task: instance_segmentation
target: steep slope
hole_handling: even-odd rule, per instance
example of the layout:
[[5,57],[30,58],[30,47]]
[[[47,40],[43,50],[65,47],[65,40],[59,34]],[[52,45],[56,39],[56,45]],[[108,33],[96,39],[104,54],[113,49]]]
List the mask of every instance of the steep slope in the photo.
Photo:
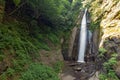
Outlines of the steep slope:
[[107,79],[109,80],[113,79],[111,80],[118,80],[118,79],[115,74],[117,74],[118,77],[120,77],[120,67],[119,69],[120,65],[119,66],[120,62],[120,58],[119,60],[120,52],[120,1],[118,0],[94,0],[96,1],[89,0],[85,0],[83,3],[85,4],[83,5],[89,7],[89,11],[91,12],[92,23],[94,23],[90,26],[93,27],[90,29],[100,28],[100,40],[99,44],[100,52],[98,53],[104,53],[101,55],[105,58],[102,59],[104,60],[102,66],[103,64],[103,67],[107,70],[102,72],[105,72],[102,74],[107,74],[107,78],[106,76],[102,76],[101,80]]

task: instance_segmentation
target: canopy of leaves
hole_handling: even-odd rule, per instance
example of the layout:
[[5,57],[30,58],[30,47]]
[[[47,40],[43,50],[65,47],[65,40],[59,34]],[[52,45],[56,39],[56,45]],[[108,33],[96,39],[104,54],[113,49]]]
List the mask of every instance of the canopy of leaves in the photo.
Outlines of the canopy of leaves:
[[17,18],[29,22],[33,20],[36,20],[38,23],[38,25],[48,25],[46,26],[51,27],[56,30],[57,29],[68,29],[68,27],[71,27],[73,25],[76,14],[74,14],[75,10],[77,14],[79,11],[79,9],[81,5],[79,0],[75,2],[73,6],[72,5],[70,2],[71,1],[65,0],[24,0],[26,1],[22,0],[21,0],[21,4],[17,2],[20,2],[16,0],[13,2],[16,4],[17,4],[19,9],[16,10],[13,15],[15,16],[15,14]]

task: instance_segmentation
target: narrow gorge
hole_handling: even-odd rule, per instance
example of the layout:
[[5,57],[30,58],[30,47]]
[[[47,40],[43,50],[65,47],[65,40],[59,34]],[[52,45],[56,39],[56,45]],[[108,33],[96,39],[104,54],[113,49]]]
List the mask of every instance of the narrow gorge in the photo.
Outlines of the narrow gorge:
[[0,0],[0,80],[120,80],[120,0]]

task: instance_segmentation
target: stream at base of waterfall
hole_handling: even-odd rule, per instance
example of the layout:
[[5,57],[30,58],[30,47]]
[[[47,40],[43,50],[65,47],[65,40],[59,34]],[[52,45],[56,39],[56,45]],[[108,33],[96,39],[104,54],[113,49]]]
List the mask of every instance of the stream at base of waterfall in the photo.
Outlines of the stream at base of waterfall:
[[74,62],[65,62],[65,66],[62,73],[60,75],[60,80],[99,80],[98,77],[98,71],[95,70],[95,63],[94,62],[90,62],[83,64],[85,63],[79,64],[78,64]]

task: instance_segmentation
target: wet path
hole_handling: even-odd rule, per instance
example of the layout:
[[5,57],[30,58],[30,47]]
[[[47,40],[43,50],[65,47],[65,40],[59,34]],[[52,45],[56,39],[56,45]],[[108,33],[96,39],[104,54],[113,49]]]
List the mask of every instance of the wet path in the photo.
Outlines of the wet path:
[[71,63],[69,62],[65,62],[65,67],[64,65],[63,71],[60,76],[61,78],[61,80],[75,80],[76,79],[74,71],[72,66],[68,65]]
[[90,62],[86,63],[78,64],[74,62],[65,62],[65,66],[63,70],[63,71],[60,76],[61,78],[61,80],[99,80],[98,77],[98,72],[96,72],[95,63],[94,62]]

